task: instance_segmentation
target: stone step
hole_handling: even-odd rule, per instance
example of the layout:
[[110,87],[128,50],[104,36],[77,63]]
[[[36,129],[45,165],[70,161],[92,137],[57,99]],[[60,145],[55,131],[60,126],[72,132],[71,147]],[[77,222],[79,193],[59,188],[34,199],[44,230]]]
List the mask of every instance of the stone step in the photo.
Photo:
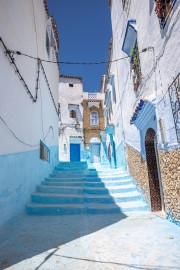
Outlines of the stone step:
[[115,178],[107,177],[103,178],[93,177],[89,177],[81,176],[83,177],[75,176],[57,176],[52,175],[49,177],[44,179],[47,181],[58,182],[62,181],[66,182],[74,182],[79,180],[79,181],[94,182],[100,182],[98,183],[107,182],[112,182],[127,181],[131,181],[131,178],[129,176],[125,177],[119,177]]
[[104,214],[109,213],[107,214],[114,213],[121,213],[138,212],[147,211],[148,209],[146,205],[138,205],[134,207],[129,206],[124,204],[120,206],[119,205],[111,204],[106,205],[98,204],[88,204],[84,205],[80,204],[46,204],[28,203],[26,207],[26,211],[28,214],[32,214],[53,215],[58,215],[79,214]]
[[95,187],[93,186],[100,187],[113,187],[113,186],[117,187],[125,185],[128,186],[132,184],[133,182],[130,180],[112,181],[107,181],[103,182],[97,181],[99,182],[91,181],[82,180],[76,181],[74,182],[73,180],[69,181],[65,181],[61,179],[60,181],[42,181],[42,185],[53,186],[67,186],[76,187],[80,186],[89,187]]
[[103,195],[97,194],[99,195],[89,194],[64,194],[44,193],[36,192],[31,195],[32,199],[32,202],[41,203],[63,204],[71,204],[92,203],[115,203],[133,201],[141,200],[141,196],[138,192],[134,192],[122,193],[121,195],[117,194],[113,195],[115,196],[113,197],[108,194],[109,195]]
[[84,194],[82,193],[89,194],[101,194],[99,195],[108,194],[106,195],[111,194],[120,193],[136,191],[136,186],[132,184],[131,186],[123,186],[119,188],[115,187],[115,188],[112,187],[108,189],[104,187],[95,187],[97,186],[91,187],[77,187],[61,186],[62,187],[56,186],[50,186],[42,185],[37,187],[37,192],[49,193],[66,194]]
[[87,165],[87,162],[86,161],[76,162],[70,162],[66,161],[68,162],[65,161],[63,162],[59,162],[58,165],[63,166],[73,166],[78,165],[79,166],[83,165]]
[[81,169],[78,167],[72,167],[70,168],[66,167],[68,168],[64,167],[55,167],[54,170],[56,171],[60,171],[65,172],[69,171],[73,173],[75,171],[79,171],[83,172],[84,171],[89,171],[87,170],[86,169],[86,168]]

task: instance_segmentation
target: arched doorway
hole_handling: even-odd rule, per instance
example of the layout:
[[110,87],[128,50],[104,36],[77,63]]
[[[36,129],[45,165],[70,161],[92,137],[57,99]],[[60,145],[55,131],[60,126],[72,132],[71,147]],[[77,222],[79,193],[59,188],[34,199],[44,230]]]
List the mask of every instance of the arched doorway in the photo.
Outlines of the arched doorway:
[[146,133],[145,141],[146,155],[148,171],[149,185],[150,190],[151,210],[154,211],[161,211],[162,209],[161,195],[160,188],[158,173],[158,168],[156,154],[156,149],[155,140],[156,134],[154,130],[155,129],[149,128]]

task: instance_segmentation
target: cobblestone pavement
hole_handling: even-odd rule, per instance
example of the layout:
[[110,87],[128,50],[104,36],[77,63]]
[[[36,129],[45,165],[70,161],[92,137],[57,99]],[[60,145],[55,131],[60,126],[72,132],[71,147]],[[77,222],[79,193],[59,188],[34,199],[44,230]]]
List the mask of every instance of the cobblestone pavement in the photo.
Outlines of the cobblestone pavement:
[[107,270],[126,269],[136,270],[140,269],[147,270],[176,270],[180,269],[180,227],[148,212],[146,213],[125,215],[121,214],[101,215],[82,215],[60,216],[24,216],[11,220],[0,232],[0,269],[23,270]]

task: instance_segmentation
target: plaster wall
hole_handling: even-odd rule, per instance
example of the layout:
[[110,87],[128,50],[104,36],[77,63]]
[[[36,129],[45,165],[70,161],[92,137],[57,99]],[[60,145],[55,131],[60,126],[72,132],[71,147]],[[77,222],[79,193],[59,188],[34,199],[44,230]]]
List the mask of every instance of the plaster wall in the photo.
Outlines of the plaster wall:
[[[161,143],[161,138],[158,126],[158,122],[159,118],[163,119],[165,124],[165,131],[168,145],[177,144],[177,140],[174,127],[174,123],[168,93],[168,87],[177,75],[179,71],[180,61],[178,49],[180,45],[179,29],[180,25],[179,12],[180,14],[180,1],[176,1],[176,3],[164,29],[161,30],[157,16],[154,10],[153,1],[129,1],[129,6],[126,13],[123,9],[121,1],[112,0],[112,6],[111,11],[113,38],[112,60],[119,59],[128,56],[122,51],[122,47],[124,39],[128,19],[136,19],[137,37],[140,52],[145,48],[152,47],[154,48],[140,54],[140,59],[142,75],[142,81],[137,91],[134,91],[132,76],[130,68],[130,59],[128,58],[111,64],[110,71],[115,77],[115,83],[117,102],[112,102],[113,111],[112,120],[115,125],[115,129],[117,145],[119,145],[119,141],[124,140],[129,144],[139,151],[143,150],[140,141],[140,136],[142,136],[134,125],[130,125],[130,120],[140,99],[146,98],[150,99],[156,97],[155,111],[156,119],[156,129],[158,137],[158,142]],[[119,122],[120,128],[124,133],[120,132],[117,126]],[[148,130],[149,122],[143,131]]]
[[[161,184],[165,211],[171,218],[179,220],[179,214],[178,197],[179,193],[178,180],[178,174],[179,166],[177,157],[179,157],[179,145],[177,139],[169,95],[168,89],[180,71],[179,69],[180,65],[179,51],[180,41],[180,0],[177,0],[168,18],[164,29],[161,29],[157,15],[155,12],[155,1],[151,0],[147,1],[130,0],[125,2],[129,3],[125,10],[123,10],[122,1],[112,0],[111,11],[113,42],[111,56],[111,60],[122,59],[111,63],[109,73],[115,76],[116,102],[111,98],[113,111],[111,115],[111,122],[115,125],[114,138],[116,145],[117,164],[122,164],[122,159],[118,153],[119,145],[124,145],[126,155],[125,160],[127,164],[129,171],[140,187],[146,199],[150,202],[149,187],[149,182],[147,170],[146,154],[144,142],[146,133],[148,128],[153,128],[157,136],[157,153],[159,157],[159,180]],[[133,80],[130,65],[130,59],[122,49],[126,31],[127,24],[130,19],[136,20],[137,39],[139,50],[140,63],[142,75],[142,80],[136,92],[134,89]],[[137,120],[135,125],[130,125],[130,121],[141,98],[148,101],[145,107],[140,113],[139,120]],[[165,140],[164,142],[160,131],[159,120],[164,120],[164,134]],[[106,88],[112,91],[112,87],[109,82]]]
[[[52,98],[48,89],[46,80],[40,68],[38,94],[37,101],[33,102],[27,92],[5,53],[1,41],[0,43],[0,57],[1,61],[0,70],[0,138],[0,154],[1,166],[0,185],[1,195],[0,206],[2,207],[1,214],[1,224],[18,213],[22,212],[24,208],[24,204],[29,200],[30,193],[34,190],[36,185],[51,171],[53,167],[58,161],[57,146],[58,148],[58,116],[52,101]],[[14,1],[8,0],[2,0],[0,3],[0,16],[1,20],[0,35],[8,49],[22,52],[31,56],[37,57],[48,60],[55,60],[55,54],[49,58],[46,47],[46,29],[48,17],[44,7],[43,1],[23,0]],[[36,92],[37,64],[37,60],[31,59],[24,56],[14,54],[14,60],[25,81],[34,97]],[[57,109],[58,105],[58,77],[59,72],[57,64],[43,63],[44,68]],[[39,149],[40,139],[50,148],[50,164],[39,159]]]
[[[81,160],[83,160],[84,143],[83,142],[83,109],[81,104],[83,97],[83,87],[82,80],[77,78],[64,77],[60,77],[59,88],[59,99],[61,115],[60,119],[59,126],[62,131],[59,136],[59,159],[62,161],[69,161],[70,159],[70,143],[77,142],[75,143],[80,143],[81,151]],[[76,120],[75,118],[70,118],[70,108],[72,108],[68,106],[74,106],[72,105],[77,105],[76,115],[79,123],[80,123],[80,129],[76,130],[75,128]],[[72,83],[73,87],[68,86]],[[73,140],[73,137],[77,137],[75,138]]]

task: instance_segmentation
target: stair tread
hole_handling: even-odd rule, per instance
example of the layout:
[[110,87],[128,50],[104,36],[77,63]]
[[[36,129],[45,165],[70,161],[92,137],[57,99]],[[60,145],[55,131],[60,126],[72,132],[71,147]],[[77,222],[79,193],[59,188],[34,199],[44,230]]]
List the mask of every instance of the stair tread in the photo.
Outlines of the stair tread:
[[[54,204],[48,203],[50,204],[44,204],[31,202],[26,205],[29,207],[38,207],[45,208],[43,207],[56,208],[87,208],[91,209],[96,208],[106,209],[113,208],[127,208],[131,207],[134,208],[128,203],[122,203],[114,204],[116,203],[105,204],[95,203],[77,204]],[[135,207],[144,207],[147,205],[142,203],[140,204],[136,204]]]
[[78,189],[85,190],[83,189],[90,190],[99,190],[99,191],[103,190],[101,191],[108,190],[106,191],[111,190],[115,190],[119,189],[117,190],[126,189],[135,188],[137,187],[133,184],[131,185],[126,185],[128,186],[124,185],[120,187],[114,186],[113,186],[107,189],[106,187],[95,187],[97,186],[91,187],[86,187],[78,186],[80,187],[66,186],[58,186],[54,185],[56,186],[51,185],[51,186],[44,185],[40,185],[37,187],[41,187],[45,189],[51,189],[49,188],[59,189],[57,190],[62,189]]
[[140,196],[140,193],[136,191],[131,191],[133,192],[126,192],[118,194],[118,193],[113,194],[113,196],[110,194],[92,194],[70,194],[66,193],[68,194],[49,193],[35,192],[32,194],[34,196],[47,197],[57,197],[61,198],[62,197],[67,198],[65,197],[74,198],[113,198],[111,199],[116,198],[132,197]]

